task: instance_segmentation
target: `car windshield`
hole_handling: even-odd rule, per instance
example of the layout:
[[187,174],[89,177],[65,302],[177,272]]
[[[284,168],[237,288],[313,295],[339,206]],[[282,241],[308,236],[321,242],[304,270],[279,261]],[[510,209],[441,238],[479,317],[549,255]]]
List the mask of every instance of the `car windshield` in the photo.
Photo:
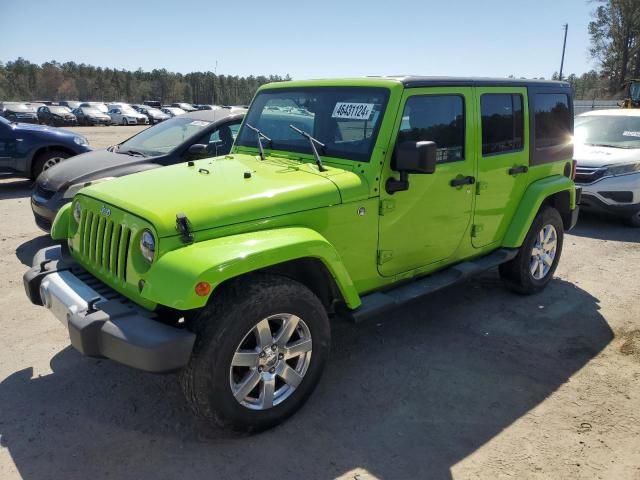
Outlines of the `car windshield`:
[[91,108],[99,109],[98,110],[104,113],[108,112],[108,110],[107,106],[101,103],[96,103],[98,104],[93,104],[92,103]]
[[147,108],[143,109],[149,114],[154,115],[162,115],[163,111],[162,113],[159,109],[153,108]]
[[617,116],[609,115],[589,115],[575,118],[574,133],[574,143],[577,145],[585,145],[608,146],[618,148],[640,148],[640,116],[635,116],[621,115]]
[[136,114],[139,112],[136,112],[132,107],[126,106],[122,106],[121,109],[122,113],[131,114]]
[[96,115],[102,113],[101,111],[96,108],[92,107],[84,107],[81,109],[84,114]]
[[[292,129],[291,125],[309,134],[326,146],[319,149],[320,155],[358,161],[369,161],[388,99],[388,90],[381,88],[347,87],[308,87],[302,88],[265,90],[256,96],[247,115],[246,122],[258,129],[273,141],[264,143],[265,148],[311,154],[309,140]],[[243,126],[237,140],[237,145],[257,147],[257,136],[255,132]]]
[[4,124],[5,125],[10,125],[11,123],[10,121],[5,118],[1,116],[0,117],[0,123]]
[[10,110],[17,112],[33,112],[36,110],[32,107],[24,104],[6,104],[5,107]]
[[171,151],[184,142],[199,134],[212,123],[211,122],[182,117],[174,117],[145,130],[133,137],[120,144],[118,151],[121,152],[134,151],[142,153],[146,156],[153,156],[165,154]]
[[53,106],[49,107],[50,112],[56,114],[67,114],[71,112],[72,111],[68,108],[63,106]]

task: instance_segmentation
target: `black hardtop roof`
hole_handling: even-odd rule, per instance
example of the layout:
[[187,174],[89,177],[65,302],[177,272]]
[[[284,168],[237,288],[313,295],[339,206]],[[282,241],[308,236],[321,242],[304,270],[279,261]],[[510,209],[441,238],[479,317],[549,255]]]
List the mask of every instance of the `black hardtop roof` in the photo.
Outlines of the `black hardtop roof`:
[[471,87],[482,86],[520,87],[555,88],[570,88],[569,82],[532,79],[498,78],[472,77],[425,76],[407,76],[399,75],[397,76],[381,77],[399,80],[406,88],[419,87],[448,86],[467,86]]

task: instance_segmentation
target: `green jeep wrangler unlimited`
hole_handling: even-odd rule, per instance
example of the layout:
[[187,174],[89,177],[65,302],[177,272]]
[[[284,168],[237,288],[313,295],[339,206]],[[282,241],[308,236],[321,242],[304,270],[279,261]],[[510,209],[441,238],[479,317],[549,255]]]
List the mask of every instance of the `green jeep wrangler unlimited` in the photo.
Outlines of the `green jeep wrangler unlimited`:
[[572,160],[572,99],[569,85],[561,82],[460,78],[384,77],[346,80],[293,81],[263,86],[256,94],[230,155],[191,161],[90,186],[81,190],[54,220],[51,237],[65,244],[39,251],[23,281],[30,301],[48,308],[68,328],[71,344],[85,355],[108,358],[150,372],[180,371],[185,396],[196,413],[219,425],[252,432],[273,426],[293,414],[311,394],[327,361],[330,347],[330,314],[347,312],[356,322],[496,266],[508,286],[523,294],[539,291],[551,280],[562,251],[563,233],[575,224],[578,211]]

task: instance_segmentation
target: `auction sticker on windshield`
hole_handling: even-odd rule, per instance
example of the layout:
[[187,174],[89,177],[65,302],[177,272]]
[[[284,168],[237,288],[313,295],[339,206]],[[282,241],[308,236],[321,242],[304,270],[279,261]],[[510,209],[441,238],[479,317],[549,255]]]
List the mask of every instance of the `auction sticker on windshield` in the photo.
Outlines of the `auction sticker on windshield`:
[[201,127],[205,127],[210,124],[210,122],[204,121],[195,120],[190,123],[190,125],[198,126]]
[[373,112],[374,104],[368,103],[361,103],[339,102],[335,105],[332,115],[332,118],[349,119],[368,120],[372,112]]
[[623,136],[629,136],[636,137],[640,137],[640,132],[636,131],[624,131],[623,134]]

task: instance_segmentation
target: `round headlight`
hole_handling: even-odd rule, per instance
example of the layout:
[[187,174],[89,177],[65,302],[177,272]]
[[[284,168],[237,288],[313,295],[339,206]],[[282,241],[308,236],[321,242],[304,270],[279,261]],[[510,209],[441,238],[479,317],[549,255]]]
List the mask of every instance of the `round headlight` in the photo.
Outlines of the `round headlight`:
[[73,207],[73,216],[76,222],[80,223],[81,218],[82,208],[79,202],[76,202]]
[[152,262],[154,258],[155,254],[155,240],[153,234],[148,230],[144,230],[140,238],[140,249],[143,256],[148,262]]

